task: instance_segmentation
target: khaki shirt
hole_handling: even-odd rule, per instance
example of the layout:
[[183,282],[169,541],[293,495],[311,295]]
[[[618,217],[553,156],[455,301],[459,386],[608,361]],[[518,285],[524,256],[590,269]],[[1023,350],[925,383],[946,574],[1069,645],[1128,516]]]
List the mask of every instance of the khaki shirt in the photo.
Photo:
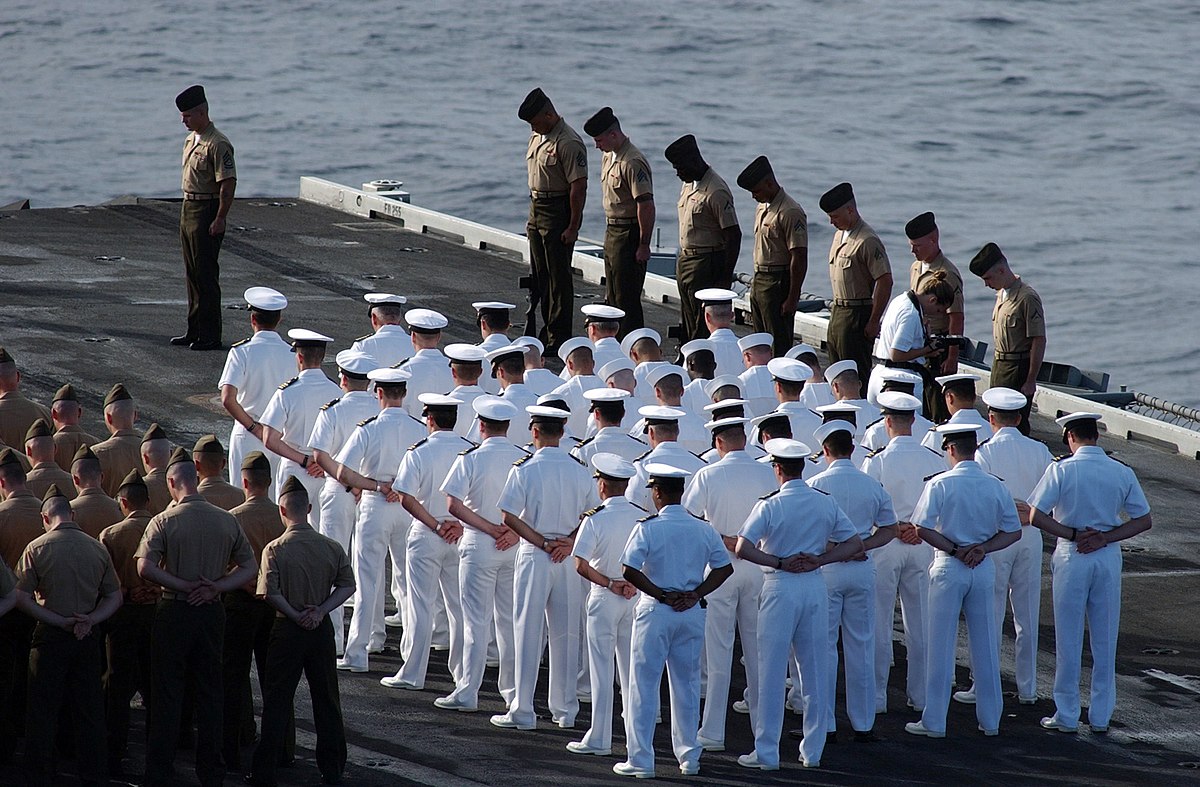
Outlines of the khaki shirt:
[[858,300],[871,299],[875,280],[891,272],[890,265],[884,246],[875,231],[862,219],[852,230],[835,232],[830,252],[830,275],[834,300]]
[[650,166],[641,151],[628,139],[617,150],[604,153],[602,159],[602,202],[606,218],[626,219],[637,217],[637,198],[652,195],[653,190]]
[[211,477],[201,480],[198,486],[199,493],[209,502],[226,511],[230,511],[246,502],[245,492],[240,488],[236,487],[219,477]]
[[755,269],[766,267],[790,267],[790,250],[808,247],[807,217],[801,206],[781,188],[773,200],[768,203],[758,203],[756,209],[753,259]]
[[253,552],[236,518],[206,501],[198,494],[185,497],[177,504],[151,518],[134,558],[148,560],[163,567],[169,573],[187,583],[204,577],[213,581],[225,575],[231,563],[241,565],[254,560]]
[[329,598],[332,588],[354,587],[355,583],[350,562],[343,548],[336,541],[318,533],[308,524],[289,526],[284,534],[271,542],[265,548],[258,581],[257,593],[261,596],[280,595],[294,608],[301,611],[311,605],[320,605]]
[[85,432],[77,425],[68,425],[60,428],[53,436],[55,448],[55,462],[65,471],[70,471],[73,457],[82,445],[93,446],[100,442],[99,439]]
[[166,479],[166,468],[157,468],[145,474],[143,480],[147,487],[149,498],[147,508],[152,516],[165,510],[171,505],[172,501]]
[[1034,289],[1019,278],[1012,288],[998,292],[992,315],[994,348],[996,353],[1016,353],[1029,352],[1034,338],[1046,336],[1043,308],[1040,297]]
[[724,230],[738,225],[732,193],[724,180],[710,167],[698,181],[682,184],[680,197],[677,205],[680,236],[680,249],[722,249],[726,243]]
[[121,483],[130,470],[137,469],[141,474],[144,470],[140,454],[141,436],[133,430],[120,430],[107,439],[93,446],[93,450],[100,462],[103,473],[102,485],[106,494],[115,499]]
[[143,537],[152,515],[147,509],[132,511],[127,518],[104,529],[99,536],[99,541],[107,550],[112,561],[127,603],[145,604],[154,603],[161,594],[161,587],[146,581],[138,574],[135,553]]
[[21,451],[25,444],[25,436],[32,424],[39,418],[46,420],[47,424],[52,424],[50,410],[44,406],[27,398],[18,391],[0,392],[0,441],[17,451]]
[[101,597],[119,591],[119,584],[109,554],[99,542],[83,533],[74,523],[62,523],[54,529],[31,542],[22,555],[17,568],[17,588],[33,595],[38,602],[48,609],[65,617],[93,612]]
[[195,133],[190,133],[184,143],[182,162],[182,192],[196,194],[218,195],[219,191],[218,183],[228,179],[236,179],[236,173],[233,147],[228,138],[210,123],[208,127],[197,139]]
[[41,507],[41,498],[28,491],[15,493],[0,504],[0,558],[6,566],[14,569],[28,544],[45,533],[40,513]]
[[530,191],[567,194],[571,183],[587,176],[587,152],[581,137],[561,119],[545,137],[535,132],[531,134],[527,150],[528,184]]
[[75,522],[82,531],[97,539],[103,529],[122,520],[124,516],[118,503],[98,488],[82,489],[71,502]]
[[963,284],[962,277],[955,265],[947,259],[943,253],[939,252],[938,256],[927,264],[915,260],[910,269],[910,290],[919,293],[919,287],[924,280],[931,277],[936,271],[945,271],[945,280],[955,289],[952,303],[944,312],[928,315],[926,319],[930,333],[943,335],[949,332],[949,314],[960,314],[964,313]]
[[[262,557],[265,546],[284,534],[284,525],[281,518],[278,505],[265,497],[256,497],[249,499],[244,499],[243,503],[230,511],[237,519],[250,544],[261,571],[263,566]],[[255,593],[257,583],[252,580],[245,589],[250,593]]]
[[74,485],[73,479],[69,472],[65,471],[53,462],[42,462],[32,468],[27,476],[26,483],[29,490],[40,500],[52,484],[57,484],[61,492],[72,500],[78,495],[77,491]]

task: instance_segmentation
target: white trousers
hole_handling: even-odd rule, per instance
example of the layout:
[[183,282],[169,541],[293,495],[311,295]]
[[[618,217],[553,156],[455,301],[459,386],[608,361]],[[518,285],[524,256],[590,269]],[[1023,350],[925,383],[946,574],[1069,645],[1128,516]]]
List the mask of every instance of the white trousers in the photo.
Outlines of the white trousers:
[[985,731],[998,730],[1002,709],[994,599],[995,577],[994,564],[989,557],[973,569],[945,553],[937,552],[929,570],[927,675],[926,702],[921,720],[926,729],[945,733],[947,711],[954,679],[958,624],[960,613],[966,618],[971,666],[975,678],[976,718]]
[[453,697],[470,706],[477,706],[479,691],[483,680],[493,629],[499,658],[498,685],[501,696],[507,705],[515,696],[514,668],[515,647],[513,625],[513,580],[516,548],[497,552],[492,538],[484,534],[478,534],[465,544],[460,541],[459,586],[463,624],[462,664]]
[[755,727],[755,750],[759,763],[776,767],[780,761],[780,740],[784,715],[785,687],[790,654],[793,649],[799,665],[806,712],[803,721],[804,736],[799,748],[801,759],[809,763],[819,763],[823,751],[827,726],[825,718],[827,705],[824,695],[827,686],[829,621],[827,591],[820,572],[793,573],[779,571],[765,574],[761,595],[758,624],[759,666],[758,722]]
[[702,750],[697,740],[700,706],[699,660],[705,629],[705,612],[698,604],[683,613],[642,595],[635,608],[631,638],[631,663],[628,694],[624,709],[628,764],[639,769],[652,771],[654,767],[653,735],[659,710],[662,673],[665,665],[670,689],[671,736],[673,752],[681,768],[698,767]]
[[[349,556],[351,553],[351,545],[356,513],[356,502],[354,496],[335,480],[327,478],[318,497],[317,506],[320,510],[321,533],[339,543]],[[343,652],[345,636],[343,607],[340,605],[329,614],[334,631],[336,652]]]
[[876,706],[875,665],[874,641],[875,635],[875,568],[872,559],[867,560],[833,563],[822,567],[821,572],[826,584],[829,604],[829,664],[825,694],[827,702],[827,732],[836,732],[836,688],[839,658],[837,645],[839,630],[845,659],[846,711],[855,732],[869,732],[874,726]]
[[740,631],[744,659],[752,730],[757,718],[759,672],[758,619],[760,598],[763,582],[763,571],[756,565],[733,557],[734,574],[708,596],[704,641],[704,652],[707,669],[707,681],[700,736],[707,740],[724,743],[736,630]]
[[587,645],[592,712],[590,728],[581,740],[584,745],[600,749],[610,749],[612,745],[612,727],[614,707],[614,663],[624,702],[630,697],[629,678],[633,618],[637,596],[627,600],[606,589],[593,584],[586,601]]
[[907,657],[906,693],[915,709],[923,709],[926,702],[925,688],[926,642],[926,601],[933,550],[928,544],[908,545],[896,538],[872,552],[871,559],[875,564],[875,662],[876,712],[886,712],[890,669],[893,659],[893,644],[892,637],[896,599],[899,591]]
[[[367,648],[382,647],[385,635],[383,619],[386,563],[389,550],[395,555],[403,555],[411,518],[400,503],[388,503],[382,495],[374,492],[364,492],[361,496],[354,539],[352,564],[357,585],[354,595],[354,608],[345,649],[345,660],[356,666],[367,666]],[[397,568],[393,561],[393,572]]]
[[277,499],[275,481],[278,471],[281,457],[269,450],[265,446],[258,438],[246,431],[242,425],[235,421],[230,433],[227,468],[229,476],[229,482],[237,488],[241,489],[241,466],[246,456],[254,451],[259,451],[263,453],[270,464],[271,470],[272,486],[269,494],[273,501]]
[[[307,491],[310,501],[318,501],[320,493],[325,483],[325,477],[312,477],[295,462],[280,458],[277,471],[275,476],[276,490],[282,487],[289,476],[294,476],[300,481]],[[319,505],[313,505],[309,517],[309,523],[316,532],[321,532],[321,511]],[[278,498],[273,495],[273,500]]]
[[1057,720],[1065,726],[1076,726],[1080,716],[1081,660],[1085,620],[1089,631],[1092,665],[1088,722],[1094,726],[1109,726],[1116,699],[1115,662],[1120,616],[1122,556],[1118,545],[1111,544],[1096,552],[1081,555],[1072,542],[1060,538],[1052,557],[1053,597],[1056,639],[1056,667],[1054,687]]
[[520,725],[535,725],[534,698],[544,635],[548,628],[549,662],[549,679],[548,704],[555,722],[568,727],[573,725],[578,711],[577,678],[579,659],[579,622],[582,606],[580,578],[571,559],[555,564],[546,553],[523,541],[518,548],[514,570],[513,601],[516,654],[515,686],[516,695],[508,707],[511,718]]
[[404,619],[407,649],[402,652],[404,662],[396,677],[420,687],[424,686],[439,600],[443,603],[448,617],[450,646],[448,663],[455,685],[461,677],[462,657],[462,612],[459,593],[459,556],[457,546],[448,543],[421,522],[414,522],[408,533],[406,560],[407,582],[407,610]]
[[1031,526],[1022,526],[1020,539],[1012,545],[989,556],[994,562],[996,575],[995,602],[998,645],[1005,615],[1005,607],[1011,604],[1015,631],[1015,674],[1019,699],[1032,699],[1037,697],[1037,662],[1043,546],[1042,532]]

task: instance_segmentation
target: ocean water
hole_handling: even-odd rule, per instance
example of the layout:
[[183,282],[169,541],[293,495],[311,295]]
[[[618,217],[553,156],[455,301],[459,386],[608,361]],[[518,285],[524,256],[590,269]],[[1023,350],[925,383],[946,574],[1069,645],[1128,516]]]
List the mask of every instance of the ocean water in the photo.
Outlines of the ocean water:
[[[936,212],[944,250],[963,269],[981,244],[995,240],[1046,304],[1050,359],[1112,373],[1113,384],[1200,406],[1200,326],[1195,234],[1200,227],[1200,94],[1195,90],[1200,51],[1200,5],[1191,0],[1049,0],[885,2],[748,2],[558,3],[521,0],[321,3],[100,0],[88,4],[7,1],[0,6],[0,48],[7,71],[0,89],[0,204],[28,196],[36,207],[94,203],[124,194],[176,196],[182,130],[172,99],[188,83],[205,83],[215,123],[232,138],[238,153],[240,195],[294,196],[301,174],[355,184],[381,177],[402,179],[418,204],[519,231],[527,210],[523,155],[528,131],[514,113],[526,91],[541,84],[576,130],[600,106],[611,105],[655,169],[662,243],[674,247],[677,182],[661,152],[678,135],[695,132],[710,163],[730,182],[755,155],[768,154],[785,188],[808,210],[811,242],[807,291],[829,294],[825,257],[832,232],[816,204],[820,193],[841,180],[853,181],[863,215],[882,234],[901,282],[910,260],[902,225],[918,212]],[[992,293],[967,274],[967,331],[978,338],[989,336]],[[603,233],[598,187],[592,179],[584,235]],[[735,188],[743,231],[752,230],[753,202]]]

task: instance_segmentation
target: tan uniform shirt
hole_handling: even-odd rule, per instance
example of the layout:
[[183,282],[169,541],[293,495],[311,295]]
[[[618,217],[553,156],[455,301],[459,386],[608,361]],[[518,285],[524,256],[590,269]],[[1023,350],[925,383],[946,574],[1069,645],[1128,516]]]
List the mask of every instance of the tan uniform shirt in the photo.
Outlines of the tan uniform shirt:
[[1011,288],[998,292],[993,311],[993,336],[995,353],[1029,353],[1033,338],[1046,336],[1046,332],[1042,302],[1034,289],[1019,278]]
[[65,617],[89,613],[95,609],[101,597],[119,591],[119,583],[107,550],[94,539],[88,536],[72,523],[61,523],[58,527],[31,542],[22,555],[17,570],[17,588],[33,595],[38,602],[48,609]]
[[147,487],[149,498],[147,508],[152,516],[165,510],[171,505],[172,501],[166,479],[166,468],[157,468],[145,474],[143,480]]
[[14,569],[28,544],[45,533],[40,513],[42,499],[29,491],[15,493],[7,499],[0,503],[0,558],[7,567]]
[[84,532],[96,539],[103,529],[122,520],[124,515],[116,501],[106,495],[100,488],[82,489],[77,496],[70,502],[76,524]]
[[236,179],[236,173],[233,147],[228,138],[210,123],[207,129],[197,137],[195,133],[188,134],[183,147],[182,170],[182,191],[188,194],[217,195],[219,191],[218,183],[228,179]]
[[[152,518],[134,557],[138,559],[145,558],[179,579],[190,582],[202,578],[215,580],[225,575],[231,562],[239,565],[253,561],[254,554],[235,516],[210,504],[197,494],[185,497],[176,505]],[[174,599],[175,594],[168,591],[163,595]]]
[[963,287],[962,277],[955,265],[946,258],[944,254],[939,252],[938,256],[929,263],[914,261],[910,269],[910,289],[914,292],[919,292],[919,288],[923,281],[929,278],[937,271],[945,271],[945,280],[955,289],[952,304],[943,312],[925,316],[930,334],[949,334],[949,314],[962,314],[964,310]]
[[568,193],[570,182],[587,177],[587,152],[581,137],[560,118],[558,124],[545,136],[532,132],[528,145],[527,156],[528,184],[530,191],[564,195]]
[[852,230],[835,232],[830,252],[830,274],[834,300],[871,300],[875,280],[891,272],[890,265],[884,246],[875,231],[862,219]]
[[43,462],[34,466],[29,472],[26,479],[26,484],[29,490],[40,500],[52,484],[57,484],[61,492],[72,500],[78,495],[77,491],[74,485],[73,479],[69,472],[65,471],[53,462]]
[[135,554],[152,516],[148,510],[137,510],[121,521],[106,528],[100,534],[99,541],[107,550],[112,560],[126,603],[143,604],[154,603],[161,594],[161,587],[145,580],[138,574]]
[[226,511],[231,511],[245,502],[246,498],[243,490],[218,477],[211,477],[201,480],[198,486],[198,491],[207,501]]
[[790,267],[790,250],[804,248],[808,246],[807,217],[801,206],[781,188],[776,196],[768,203],[758,203],[756,210],[753,260],[755,269],[768,268],[776,269]]
[[137,469],[140,475],[144,470],[140,454],[141,436],[133,430],[120,430],[109,438],[93,446],[93,451],[99,460],[103,473],[103,490],[111,497],[115,498],[121,483],[130,470]]
[[33,422],[40,418],[51,424],[50,410],[44,406],[27,398],[19,391],[0,393],[0,441],[18,451],[25,445],[25,436]]
[[677,206],[681,250],[697,249],[704,251],[724,248],[726,243],[724,230],[738,225],[732,193],[724,180],[710,167],[698,181],[682,184],[680,197]]
[[301,611],[311,605],[320,605],[329,597],[332,588],[354,587],[355,583],[349,559],[339,543],[315,531],[307,524],[289,526],[283,535],[269,543],[265,548],[260,571],[257,591],[260,596],[279,594],[294,608]]
[[[263,565],[262,556],[265,546],[284,534],[284,525],[280,515],[278,505],[265,497],[256,497],[249,499],[244,499],[243,503],[230,511],[237,519],[250,544],[261,571]],[[251,581],[245,589],[254,594],[257,582]]]
[[605,215],[609,219],[637,219],[637,198],[653,194],[651,168],[641,151],[628,138],[617,150],[604,153],[602,159],[602,202]]
[[70,471],[73,457],[82,445],[93,446],[100,442],[99,439],[87,433],[77,425],[69,425],[61,427],[53,436],[55,448],[55,462],[65,471]]

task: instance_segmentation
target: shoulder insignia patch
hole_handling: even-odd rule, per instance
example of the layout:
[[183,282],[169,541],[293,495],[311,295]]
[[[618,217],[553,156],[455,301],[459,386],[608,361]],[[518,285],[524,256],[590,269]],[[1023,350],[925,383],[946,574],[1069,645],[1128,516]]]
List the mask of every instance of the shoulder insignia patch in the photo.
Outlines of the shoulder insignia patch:
[[296,376],[282,384],[278,386],[278,390],[283,390],[293,384],[298,380],[298,376]]
[[1054,456],[1052,459],[1053,462],[1059,462],[1066,459],[1070,458],[1071,454],[1063,454],[1065,455]]
[[429,438],[427,437],[418,441],[408,448],[408,452],[414,450],[422,446],[428,442]]
[[241,346],[246,344],[250,342],[252,337],[248,337],[230,345],[231,348]]
[[320,410],[323,411],[330,409],[340,401],[341,397],[339,397],[329,402],[322,406],[321,406]]
[[927,482],[936,477],[944,473],[946,471],[940,471],[927,476],[923,477],[923,482]]
[[867,453],[866,456],[867,458],[871,458],[876,456],[880,454],[885,450],[887,446],[886,445],[875,449]]
[[651,453],[652,453],[653,449],[651,449],[640,455],[633,460],[635,462],[640,461],[644,459]]
[[767,500],[779,494],[780,490],[776,490],[760,497],[759,500]]
[[400,368],[406,364],[411,360],[411,356],[410,358],[403,359],[403,360],[392,365],[390,368]]
[[574,455],[575,454],[568,453],[568,456],[575,461],[580,465],[586,468],[587,464]]
[[866,428],[868,428],[882,422],[885,418],[881,417],[873,421],[868,424]]
[[822,453],[815,453],[806,458],[807,460],[814,463],[818,463],[822,457]]
[[465,456],[479,448],[479,445],[473,445],[458,453],[459,456]]
[[653,519],[659,517],[659,514],[654,514],[640,519],[639,518],[638,523],[644,523]]
[[362,427],[367,425],[376,420],[379,417],[376,415],[359,422],[358,422],[357,426]]
[[514,467],[518,467],[522,465],[531,459],[533,455],[529,453],[529,455],[523,457],[519,459],[515,462],[513,464]]
[[601,510],[604,506],[598,506],[585,511],[581,515],[581,519],[585,517],[591,516],[595,514]]
[[353,341],[358,342],[366,340],[374,336],[373,332],[372,334],[368,334],[363,336],[358,337]]

